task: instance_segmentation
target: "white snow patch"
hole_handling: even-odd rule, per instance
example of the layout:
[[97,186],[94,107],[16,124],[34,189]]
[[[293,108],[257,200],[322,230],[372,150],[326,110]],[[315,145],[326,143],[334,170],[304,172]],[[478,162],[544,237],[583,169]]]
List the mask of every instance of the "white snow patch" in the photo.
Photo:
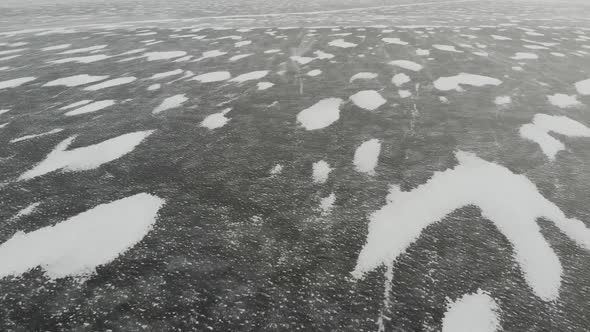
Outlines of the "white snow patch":
[[315,69],[310,71],[305,75],[312,77],[314,77],[319,75],[323,72],[322,71],[318,69]]
[[388,63],[392,65],[405,69],[417,72],[423,69],[423,66],[417,63],[407,60],[395,60]]
[[149,91],[153,91],[157,90],[161,88],[161,84],[153,84],[149,86],[148,86],[147,90]]
[[590,79],[585,80],[581,81],[580,81],[574,84],[578,92],[579,93],[583,95],[590,95]]
[[322,60],[327,59],[331,59],[335,57],[333,54],[328,53],[318,50],[316,51],[314,51],[314,53],[316,56],[316,58]]
[[336,47],[344,48],[348,48],[355,47],[358,45],[356,44],[344,41],[343,39],[337,39],[328,43],[328,45]]
[[451,169],[436,173],[424,184],[408,192],[403,192],[396,186],[392,187],[387,198],[388,203],[378,211],[371,215],[367,240],[360,253],[352,276],[362,278],[364,274],[383,264],[388,266],[397,260],[420,236],[423,230],[432,224],[440,221],[455,210],[468,205],[475,205],[480,208],[483,217],[493,222],[496,226],[512,244],[514,258],[523,272],[526,281],[540,298],[547,301],[555,300],[558,296],[561,280],[562,269],[559,259],[541,233],[535,219],[543,217],[553,221],[558,228],[584,248],[590,249],[590,232],[580,220],[568,219],[560,209],[541,195],[534,184],[524,176],[515,174],[503,166],[483,160],[473,154],[459,151],[455,154],[459,165]]
[[312,173],[313,181],[316,183],[325,183],[327,180],[332,169],[329,164],[325,161],[324,160],[320,160],[320,161],[315,162],[312,167]]
[[502,81],[497,79],[485,76],[465,73],[461,73],[457,75],[449,77],[442,77],[438,79],[434,82],[434,87],[441,91],[457,90],[461,90],[460,85],[464,84],[473,86],[480,87],[487,85],[492,85],[496,86],[502,84]]
[[300,56],[290,56],[290,59],[293,61],[298,63],[299,64],[303,65],[307,64],[316,59],[316,58]]
[[185,102],[188,100],[188,99],[185,94],[178,94],[164,99],[162,103],[152,111],[152,114],[157,114],[162,112],[168,110],[179,107],[180,106]]
[[10,111],[10,109],[0,109],[0,115],[4,114]]
[[36,79],[36,77],[25,77],[21,78],[13,79],[5,81],[0,81],[0,90],[8,88],[12,88],[17,87],[23,84],[27,83]]
[[506,105],[511,103],[512,101],[511,97],[509,96],[499,96],[495,98],[494,102],[495,104],[500,106],[501,105]]
[[277,175],[281,173],[282,173],[283,167],[281,164],[276,164],[270,171],[270,175],[273,176]]
[[491,37],[495,40],[502,40],[500,41],[512,40],[512,38],[504,36],[495,35],[491,35]]
[[76,62],[86,64],[95,62],[110,58],[110,56],[103,54],[98,54],[96,55],[85,56],[79,57],[74,57],[56,60],[50,61],[47,63],[62,64],[72,62]]
[[124,77],[113,79],[100,83],[86,87],[84,90],[89,91],[95,91],[100,90],[106,88],[117,86],[130,83],[136,80],[136,77],[130,76],[128,77]]
[[263,78],[267,75],[269,71],[263,70],[265,71],[255,71],[247,73],[237,76],[234,78],[229,81],[235,82],[239,82],[240,83],[245,82],[251,80],[257,80]]
[[100,101],[97,101],[86,105],[71,111],[70,111],[64,114],[67,116],[72,116],[96,112],[103,109],[111,106],[115,104],[115,100],[104,100]]
[[234,44],[235,47],[240,47],[244,46],[249,45],[253,42],[251,41],[239,41]]
[[26,216],[32,214],[37,208],[37,207],[41,205],[41,202],[34,202],[25,207],[17,212],[17,214],[11,218],[11,220],[15,220]]
[[144,55],[147,59],[147,61],[166,60],[185,56],[188,53],[184,51],[166,51],[162,52],[149,52],[144,54]]
[[211,130],[219,128],[225,126],[230,119],[224,116],[232,109],[228,108],[218,113],[212,114],[208,116],[202,121],[200,125],[207,128]]
[[378,74],[369,72],[361,72],[354,75],[350,78],[350,82],[352,82],[358,79],[362,79],[364,80],[369,79],[373,79],[378,77]]
[[408,42],[403,41],[398,38],[382,38],[382,41],[389,44],[406,45],[408,45]]
[[372,139],[362,143],[355,151],[353,163],[357,171],[371,175],[375,175],[375,168],[377,165],[379,156],[381,149],[381,142],[377,139]]
[[532,141],[538,144],[544,153],[550,160],[554,160],[557,153],[565,148],[563,143],[550,135],[549,132],[553,132],[562,135],[573,137],[590,137],[590,129],[579,122],[563,116],[554,116],[543,114],[536,114],[532,123],[523,125],[520,129],[520,133],[521,137]]
[[93,101],[91,100],[80,100],[82,101],[75,102],[71,104],[62,107],[58,110],[65,110],[77,107],[88,104],[89,103]]
[[41,50],[44,51],[50,51],[59,50],[71,47],[71,44],[59,44],[61,45],[56,45],[42,48]]
[[95,82],[101,81],[108,78],[110,76],[93,76],[85,74],[80,74],[82,75],[78,75],[57,79],[49,82],[43,85],[49,87],[54,86],[58,86],[63,85],[69,87],[74,87]]
[[417,55],[420,56],[428,56],[430,55],[430,51],[426,49],[417,49],[416,52]]
[[68,50],[57,54],[65,55],[77,53],[82,53],[94,51],[103,49],[107,47],[107,45],[96,45],[98,46],[94,46],[83,48]]
[[340,115],[340,110],[339,108],[343,101],[341,98],[325,98],[310,107],[301,111],[297,116],[297,121],[307,130],[313,130],[325,128],[339,119]]
[[232,62],[248,57],[254,54],[238,54],[240,55],[231,56],[233,57],[229,58],[229,61]]
[[559,94],[549,95],[548,98],[549,102],[553,105],[561,108],[565,108],[577,106],[581,104],[577,99],[578,98],[574,95]]
[[537,55],[533,53],[521,52],[517,52],[512,58],[512,59],[517,60],[523,60],[534,59],[538,59],[538,55]]
[[70,150],[66,150],[77,136],[72,136],[59,143],[53,151],[48,154],[46,158],[30,170],[21,175],[17,180],[28,180],[54,171],[61,170],[65,172],[71,172],[87,170],[97,168],[101,165],[120,158],[129,153],[146,138],[154,132],[152,130],[129,133],[92,145],[78,148]]
[[479,290],[475,293],[465,295],[453,303],[448,304],[447,309],[442,322],[443,323],[442,332],[494,332],[499,329],[500,323],[498,315],[499,309],[494,299],[484,292]]
[[372,111],[375,110],[387,102],[377,91],[373,90],[363,90],[365,91],[360,91],[356,93],[350,97],[354,104],[363,109]]
[[21,137],[10,140],[10,143],[14,143],[39,137],[40,137],[57,133],[58,133],[64,130],[60,128],[57,128],[43,133],[37,134],[36,134],[21,136]]
[[399,74],[394,75],[392,79],[392,83],[398,87],[402,86],[402,85],[411,81],[410,77],[407,75],[403,73],[399,73]]
[[274,84],[270,82],[260,82],[256,84],[258,85],[257,86],[258,90],[265,90],[270,88],[275,85]]
[[401,98],[407,98],[411,96],[412,95],[411,91],[407,90],[400,90],[399,89],[398,94],[400,97]]
[[231,74],[229,72],[225,71],[218,71],[216,72],[212,72],[203,74],[196,76],[191,79],[198,81],[202,83],[207,83],[214,82],[223,81],[227,80],[231,78]]
[[336,197],[334,193],[331,193],[329,196],[325,197],[320,200],[320,209],[322,210],[322,214],[325,215],[329,214],[333,208],[334,205],[336,200]]
[[183,73],[184,71],[181,69],[177,69],[175,70],[159,73],[157,73],[148,78],[149,79],[155,80],[162,79],[167,77],[179,75]]
[[459,53],[463,53],[463,51],[458,50],[454,47],[456,46],[449,45],[433,44],[435,45],[431,45],[435,48],[442,51],[452,52]]
[[142,240],[151,229],[156,221],[157,212],[164,205],[164,200],[146,193],[142,193],[105,204],[100,205],[68,219],[53,226],[48,226],[29,233],[18,232],[11,238],[0,246],[0,277],[19,276],[38,266],[42,268],[48,278],[57,279],[71,276],[83,278],[87,277],[94,273],[97,267],[111,262]]

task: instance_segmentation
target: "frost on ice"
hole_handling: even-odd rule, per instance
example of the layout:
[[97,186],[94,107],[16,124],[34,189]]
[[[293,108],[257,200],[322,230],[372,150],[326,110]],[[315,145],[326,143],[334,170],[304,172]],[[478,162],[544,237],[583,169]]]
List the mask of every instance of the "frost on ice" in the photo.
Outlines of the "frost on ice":
[[499,310],[498,306],[492,297],[480,290],[472,294],[467,294],[454,302],[448,305],[448,309],[443,318],[443,322],[442,332],[494,332],[498,330],[500,326],[500,320],[498,316]]
[[355,105],[366,110],[372,111],[375,110],[387,102],[377,91],[373,90],[365,90],[356,93],[350,97]]
[[167,110],[172,109],[178,107],[188,100],[188,99],[185,94],[179,94],[167,98],[163,100],[161,104],[152,111],[153,114],[157,114]]
[[66,150],[77,136],[72,136],[61,142],[48,154],[46,158],[31,169],[20,176],[18,180],[28,180],[54,171],[61,170],[69,172],[88,170],[96,168],[104,164],[120,158],[129,153],[146,138],[154,132],[152,130],[129,133],[92,145],[78,148],[70,150]]
[[356,170],[360,172],[365,173],[369,175],[375,175],[375,170],[374,170],[377,165],[380,152],[381,148],[381,142],[377,139],[371,139],[363,143],[356,149],[353,162]]
[[343,101],[341,98],[327,98],[320,101],[308,108],[300,112],[297,116],[297,121],[307,130],[313,130],[325,128],[335,122],[340,118],[340,110],[339,108]]
[[560,209],[541,195],[534,184],[524,176],[515,174],[505,167],[483,160],[472,154],[464,152],[457,152],[458,165],[452,169],[435,173],[429,181],[408,192],[402,192],[397,186],[392,187],[385,206],[371,215],[366,243],[359,254],[353,276],[360,278],[366,273],[383,264],[388,265],[395,261],[413,243],[417,240],[424,229],[430,225],[440,221],[455,210],[468,205],[479,206],[484,217],[494,223],[497,227],[512,244],[514,257],[524,274],[525,280],[540,298],[549,301],[558,298],[561,281],[562,267],[557,256],[541,233],[535,219],[544,217],[554,222],[559,229],[582,247],[590,250],[590,231],[580,220],[568,219]]
[[554,160],[557,153],[565,148],[563,143],[550,135],[549,132],[553,132],[562,135],[573,137],[590,137],[590,129],[582,124],[567,117],[561,116],[553,116],[545,114],[536,114],[532,123],[523,125],[520,129],[520,133],[521,137],[532,141],[538,144],[543,152],[550,160]]
[[434,87],[441,91],[457,90],[461,90],[460,85],[469,85],[473,86],[480,87],[487,85],[492,85],[496,86],[502,84],[501,80],[485,76],[465,73],[461,73],[457,75],[449,77],[442,77],[434,81]]
[[152,228],[156,220],[157,213],[164,204],[164,200],[146,193],[142,193],[105,204],[99,205],[53,226],[48,226],[29,233],[18,232],[12,238],[0,245],[0,277],[19,276],[36,267],[41,267],[48,278],[55,279],[71,276],[84,278],[94,273],[97,267],[111,262],[143,239]]

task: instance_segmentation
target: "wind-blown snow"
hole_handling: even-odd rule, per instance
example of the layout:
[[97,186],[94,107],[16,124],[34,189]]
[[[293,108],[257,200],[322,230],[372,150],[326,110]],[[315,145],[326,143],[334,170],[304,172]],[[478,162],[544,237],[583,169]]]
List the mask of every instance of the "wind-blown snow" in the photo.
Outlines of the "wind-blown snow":
[[313,130],[325,128],[335,122],[340,118],[340,110],[339,108],[343,101],[341,98],[325,98],[310,107],[301,111],[297,116],[297,121],[307,130]]
[[579,122],[563,116],[553,116],[545,114],[536,114],[532,123],[523,125],[520,129],[520,136],[539,144],[542,151],[550,160],[554,160],[557,153],[565,148],[563,143],[550,135],[549,132],[553,132],[559,134],[572,137],[590,137],[590,129]]
[[71,111],[65,113],[66,116],[72,116],[96,112],[103,109],[111,106],[115,104],[115,100],[104,100],[100,101],[97,101],[86,105]]
[[407,60],[395,60],[388,63],[392,65],[405,69],[413,71],[419,71],[423,69],[423,66],[415,62]]
[[93,101],[91,100],[80,100],[82,101],[75,102],[71,104],[69,104],[60,108],[59,110],[65,110],[77,107],[88,104],[89,103]]
[[270,88],[275,85],[271,82],[260,82],[256,84],[258,85],[257,86],[258,90],[265,90]]
[[443,51],[458,53],[463,53],[463,51],[458,50],[454,47],[456,46],[448,45],[444,45],[436,44],[431,46],[435,47],[433,48]]
[[229,72],[225,71],[219,71],[215,72],[212,72],[199,75],[198,75],[191,79],[194,80],[198,81],[202,83],[207,83],[214,82],[223,81],[227,80],[231,78],[231,74]]
[[86,74],[71,76],[54,80],[42,85],[47,87],[63,85],[69,87],[74,87],[86,84],[97,82],[108,78],[110,76],[93,76]]
[[325,215],[329,214],[333,208],[334,205],[336,200],[336,197],[334,193],[331,193],[329,196],[325,197],[320,200],[320,209],[322,210],[322,214]]
[[225,126],[230,119],[224,116],[230,111],[231,111],[231,107],[218,113],[215,113],[208,116],[201,122],[200,126],[205,127],[211,130],[219,128]]
[[58,54],[66,55],[70,54],[79,53],[89,52],[103,49],[107,47],[107,45],[96,45],[98,46],[94,46],[83,48],[75,49],[64,51]]
[[17,212],[17,214],[11,218],[11,220],[15,220],[31,214],[37,209],[37,207],[41,205],[41,202],[34,202],[25,207]]
[[240,83],[245,82],[251,80],[257,80],[263,78],[267,75],[269,71],[264,70],[262,71],[255,71],[247,73],[237,76],[230,80],[230,81],[234,82],[238,82]]
[[323,72],[319,69],[314,69],[305,74],[308,76],[313,77],[320,75]]
[[548,98],[549,102],[553,105],[562,108],[566,108],[580,105],[581,103],[576,99],[578,98],[574,95],[570,96],[571,95],[561,94],[556,94],[548,96]]
[[350,78],[349,82],[353,82],[353,81],[361,79],[364,80],[373,79],[378,77],[378,74],[369,72],[361,72],[354,75]]
[[4,114],[10,111],[10,109],[0,109],[0,115]]
[[299,64],[303,65],[307,64],[316,59],[316,58],[300,56],[290,56],[290,59],[293,61],[298,63]]
[[241,54],[233,56],[229,58],[229,61],[232,62],[248,57],[254,54],[251,53],[249,54]]
[[590,95],[590,79],[585,80],[581,81],[580,81],[574,84],[578,92],[579,93],[583,95]]
[[533,53],[521,52],[517,52],[512,58],[512,59],[517,60],[523,60],[534,59],[538,59],[538,55],[537,55]]
[[106,88],[117,86],[130,83],[136,80],[138,78],[131,76],[127,77],[124,77],[113,79],[106,81],[93,85],[87,87],[83,90],[90,91],[95,91],[100,90]]
[[10,140],[10,143],[14,143],[22,141],[40,137],[49,135],[61,132],[64,129],[58,128],[52,130],[38,134],[27,135],[23,136]]
[[365,90],[356,93],[350,97],[354,104],[363,109],[371,111],[375,110],[387,102],[377,91],[373,90]]
[[324,183],[327,181],[329,174],[332,170],[332,169],[329,164],[325,161],[324,160],[320,160],[320,161],[315,162],[312,167],[312,177],[314,182],[317,183]]
[[21,85],[32,81],[36,79],[36,77],[25,77],[21,78],[13,79],[5,81],[0,81],[0,91],[1,89],[12,88],[17,87]]
[[44,51],[48,51],[59,50],[71,47],[71,44],[58,44],[60,45],[56,45],[42,48],[41,50]]
[[512,244],[514,257],[524,274],[524,278],[538,296],[544,300],[555,300],[559,294],[562,269],[559,259],[541,233],[535,219],[543,217],[553,221],[557,227],[582,247],[590,250],[590,232],[580,220],[568,219],[560,209],[541,195],[534,184],[524,176],[515,174],[505,167],[483,160],[472,154],[464,152],[457,152],[458,165],[451,169],[434,173],[433,177],[424,184],[408,192],[402,192],[397,186],[392,187],[385,206],[371,215],[367,240],[359,255],[353,276],[360,278],[366,273],[383,264],[390,265],[413,243],[417,240],[424,229],[430,225],[440,221],[455,210],[468,205],[474,205],[480,207],[483,217],[493,222]]
[[283,167],[281,164],[276,164],[269,172],[271,176],[273,176],[278,175],[282,173]]
[[156,220],[157,212],[164,204],[164,200],[146,193],[142,193],[105,204],[99,205],[87,211],[70,218],[53,226],[48,226],[29,233],[18,232],[12,238],[0,245],[0,277],[19,276],[38,266],[44,270],[47,277],[55,279],[71,276],[84,278],[92,274],[98,266],[110,263],[130,248],[142,240],[152,228]]
[[381,142],[377,139],[372,139],[362,143],[355,151],[353,163],[357,171],[371,175],[375,175],[375,168],[378,164],[378,160],[381,149]]
[[442,332],[494,332],[498,330],[500,326],[500,321],[498,315],[499,309],[494,299],[484,292],[479,290],[475,293],[471,294],[467,294],[454,302],[449,304],[448,309],[443,318],[443,322]]
[[157,107],[152,111],[153,114],[157,114],[167,110],[179,107],[181,105],[188,100],[188,99],[185,94],[179,94],[167,98]]
[[146,138],[153,133],[153,129],[146,131],[140,131],[126,134],[92,145],[78,148],[70,150],[66,150],[77,136],[70,137],[61,142],[49,153],[45,159],[28,171],[22,174],[18,180],[29,180],[34,178],[54,171],[61,170],[65,172],[73,172],[94,169],[104,164],[120,158],[129,153]]
[[98,54],[94,55],[77,57],[74,57],[49,61],[49,63],[58,64],[62,64],[72,62],[76,62],[86,64],[95,62],[103,60],[112,57],[104,54]]
[[492,85],[496,86],[502,84],[502,81],[498,79],[480,75],[469,74],[465,73],[461,73],[457,75],[449,77],[442,77],[434,81],[434,87],[441,91],[457,90],[461,90],[460,85],[464,84],[473,86],[480,87],[487,85]]

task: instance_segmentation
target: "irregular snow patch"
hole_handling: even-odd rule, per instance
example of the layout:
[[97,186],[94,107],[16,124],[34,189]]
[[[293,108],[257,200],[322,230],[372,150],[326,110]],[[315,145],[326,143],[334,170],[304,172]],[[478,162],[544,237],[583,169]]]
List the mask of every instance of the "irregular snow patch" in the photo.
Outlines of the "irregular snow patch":
[[15,220],[26,216],[31,214],[36,210],[39,205],[41,205],[41,202],[34,202],[25,207],[17,212],[17,214],[11,218],[11,220]]
[[538,59],[538,55],[537,55],[533,53],[522,52],[518,52],[512,57],[511,57],[512,59],[517,60]]
[[185,94],[178,94],[164,99],[162,103],[152,111],[152,114],[157,114],[167,110],[179,107],[181,105],[188,100],[188,99]]
[[430,55],[430,51],[426,49],[417,49],[416,52],[417,55],[420,56],[428,56]]
[[293,61],[298,63],[299,64],[303,65],[307,64],[316,59],[316,58],[300,56],[290,56],[290,59]]
[[438,79],[434,82],[434,87],[441,91],[457,90],[461,90],[460,85],[464,84],[479,87],[487,85],[492,85],[496,86],[502,84],[502,81],[497,79],[485,76],[463,73],[457,74],[459,75],[448,77],[442,77]]
[[236,77],[230,80],[230,81],[234,82],[238,82],[240,83],[245,82],[251,80],[257,80],[263,78],[267,75],[269,71],[263,70],[265,71],[255,71],[243,74]]
[[379,156],[381,149],[381,142],[377,139],[372,139],[362,143],[355,151],[353,163],[357,171],[371,175],[375,175],[375,168],[377,165]]
[[554,94],[549,96],[548,97],[549,102],[553,105],[562,108],[566,108],[576,106],[581,104],[577,99],[575,95],[558,94]]
[[563,116],[554,116],[543,114],[536,114],[532,123],[523,125],[520,129],[520,136],[539,144],[543,152],[550,160],[554,160],[557,153],[565,148],[564,144],[547,133],[552,132],[562,135],[573,137],[590,137],[590,129],[579,122]]
[[64,130],[60,128],[56,128],[58,129],[53,129],[53,130],[38,134],[36,134],[21,136],[21,137],[10,140],[10,143],[14,143],[39,137],[40,137],[57,133],[58,133]]
[[506,105],[511,103],[512,101],[511,97],[509,96],[499,96],[495,98],[494,102],[495,104],[500,106],[501,105]]
[[340,110],[339,108],[343,101],[341,98],[325,98],[310,107],[301,111],[297,116],[297,121],[307,130],[313,130],[325,128],[339,119],[340,115]]
[[166,60],[185,56],[188,53],[184,51],[167,51],[163,52],[149,52],[144,54],[143,56],[147,58],[147,61]]
[[258,90],[265,90],[270,88],[275,85],[274,84],[270,82],[260,82],[256,84],[258,85],[257,86]]
[[352,82],[358,79],[373,79],[378,77],[378,74],[369,72],[361,72],[354,75],[350,78],[350,82]]
[[574,84],[578,92],[579,93],[583,95],[590,95],[590,79],[585,80],[581,81],[580,81]]
[[276,164],[270,171],[270,175],[273,176],[277,175],[281,173],[282,173],[283,167],[281,164]]
[[154,132],[152,129],[147,131],[140,131],[126,134],[92,145],[78,148],[70,150],[66,150],[76,137],[74,136],[68,138],[61,142],[48,154],[46,158],[30,170],[21,175],[17,180],[28,180],[54,171],[61,170],[65,172],[71,172],[87,170],[97,168],[103,164],[116,160],[129,153],[146,138]]
[[81,53],[94,51],[103,49],[107,47],[107,45],[96,45],[98,46],[94,46],[83,48],[68,50],[57,54],[64,55],[77,53]]
[[69,87],[74,87],[95,82],[104,80],[110,76],[93,76],[85,74],[80,74],[82,75],[78,75],[57,79],[49,82],[43,85],[48,87],[55,86],[63,85]]
[[0,109],[0,115],[4,114],[10,111],[10,109]]
[[451,169],[436,173],[424,184],[408,192],[402,192],[397,185],[392,187],[387,198],[388,203],[378,211],[372,214],[367,239],[358,257],[353,276],[359,278],[381,265],[391,265],[419,238],[423,230],[430,225],[440,221],[455,210],[468,205],[474,205],[480,207],[482,216],[495,224],[498,229],[511,242],[515,261],[519,264],[525,279],[536,295],[547,302],[558,298],[561,281],[562,267],[557,256],[543,236],[535,219],[543,217],[553,221],[558,228],[582,247],[590,250],[590,231],[580,220],[568,219],[560,209],[541,195],[534,184],[524,176],[515,174],[503,166],[483,160],[473,154],[460,151],[455,154],[459,164]]
[[61,45],[56,45],[42,48],[41,50],[44,51],[50,51],[63,49],[71,47],[71,44],[59,44]]
[[387,102],[377,91],[373,90],[365,90],[356,93],[350,97],[354,104],[363,109],[372,111],[375,110]]
[[399,74],[394,75],[392,79],[392,83],[399,87],[406,83],[410,82],[410,80],[411,80],[409,76],[403,73],[399,73]]
[[[111,106],[115,104],[115,100],[101,100],[103,101],[99,101],[91,103],[71,111],[70,111],[64,114],[67,116],[72,116],[96,112],[103,109]],[[69,106],[66,108],[70,108]]]
[[388,63],[392,65],[405,69],[413,71],[419,71],[423,69],[423,66],[417,63],[407,60],[395,60]]
[[191,79],[198,81],[202,83],[207,83],[214,82],[223,81],[227,80],[231,78],[231,74],[229,72],[225,71],[219,71],[217,72],[212,72],[203,74],[196,76]]
[[500,41],[512,40],[512,38],[504,36],[495,35],[491,35],[491,37],[495,40],[502,40]]
[[398,93],[401,99],[402,98],[407,98],[411,96],[413,94],[408,90],[399,90]]
[[459,53],[463,53],[463,51],[458,50],[454,47],[456,46],[449,45],[445,45],[435,44],[436,45],[431,45],[435,48],[442,51],[452,52]]
[[157,73],[148,78],[149,79],[155,80],[162,79],[167,77],[179,75],[183,73],[184,71],[181,69],[177,69],[175,70],[159,73]]
[[336,47],[344,48],[348,48],[355,47],[358,45],[356,44],[344,41],[343,39],[337,39],[328,43],[328,45]]
[[408,45],[408,42],[403,41],[398,38],[382,38],[382,41],[389,44],[406,45]]
[[322,60],[327,59],[331,59],[335,57],[333,54],[328,53],[318,50],[316,51],[314,51],[314,53],[316,56],[316,58]]
[[62,64],[72,62],[76,62],[86,64],[95,62],[110,58],[110,56],[103,54],[98,54],[96,55],[85,56],[79,57],[74,57],[49,61],[48,63],[58,64]]
[[239,41],[234,44],[235,47],[240,47],[244,46],[249,45],[253,42],[251,41]]
[[231,56],[233,57],[229,58],[229,61],[232,62],[248,57],[254,54],[238,54],[240,55]]
[[323,72],[322,71],[318,69],[315,69],[310,71],[305,75],[312,77],[314,77],[319,75]]
[[329,164],[325,161],[324,160],[320,160],[320,161],[315,162],[312,167],[312,173],[313,181],[316,183],[324,183],[327,181],[329,174],[332,170],[332,169]]
[[200,125],[207,128],[211,130],[216,129],[222,127],[227,124],[227,123],[230,119],[224,116],[232,109],[228,108],[218,113],[212,114],[208,116],[202,121]]
[[149,91],[153,91],[157,90],[161,88],[161,84],[153,84],[149,86],[148,86],[147,90]]
[[131,76],[129,77],[124,77],[113,79],[100,83],[86,87],[84,90],[89,91],[95,91],[100,90],[106,88],[117,86],[130,83],[136,80],[136,77]]
[[38,266],[42,268],[48,278],[57,279],[71,276],[84,278],[94,273],[97,267],[111,262],[143,239],[152,228],[158,211],[164,205],[164,200],[146,193],[142,193],[105,204],[99,205],[87,211],[70,218],[53,226],[48,226],[29,233],[18,232],[11,238],[0,246],[0,277],[19,276]]
[[21,78],[13,79],[5,81],[0,81],[0,91],[1,89],[12,88],[17,87],[23,84],[27,83],[36,79],[36,77],[25,77]]
[[448,304],[447,309],[442,322],[443,323],[442,332],[494,332],[499,329],[500,323],[498,315],[499,309],[495,301],[485,292],[479,290],[475,293],[465,295],[453,303]]
[[336,197],[334,193],[331,193],[329,196],[325,197],[320,200],[320,209],[322,210],[322,214],[325,215],[329,214],[333,208],[334,205],[336,200]]

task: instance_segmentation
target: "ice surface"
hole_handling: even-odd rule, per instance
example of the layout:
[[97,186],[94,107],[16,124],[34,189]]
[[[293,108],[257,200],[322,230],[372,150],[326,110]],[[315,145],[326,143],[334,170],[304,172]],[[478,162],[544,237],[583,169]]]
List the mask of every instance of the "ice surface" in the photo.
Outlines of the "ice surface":
[[63,129],[59,128],[57,128],[52,130],[38,134],[27,135],[23,136],[10,140],[10,143],[14,143],[26,140],[28,140],[36,138],[53,134],[63,131]]

